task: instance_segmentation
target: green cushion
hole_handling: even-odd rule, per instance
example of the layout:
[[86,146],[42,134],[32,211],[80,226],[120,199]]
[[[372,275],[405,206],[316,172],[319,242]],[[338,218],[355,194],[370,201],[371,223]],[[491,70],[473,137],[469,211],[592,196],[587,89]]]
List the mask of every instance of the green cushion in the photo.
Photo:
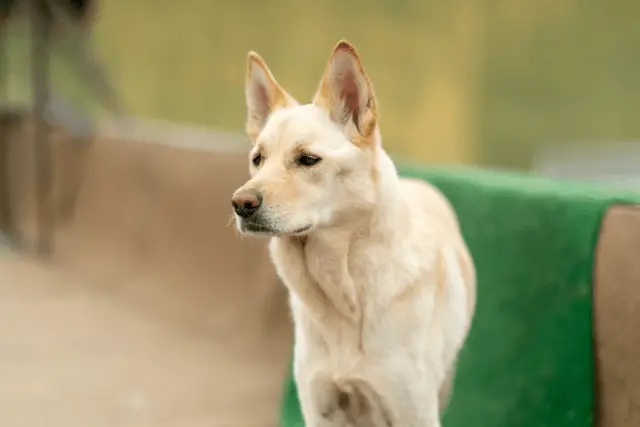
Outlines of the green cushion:
[[[478,302],[475,320],[466,345],[461,354],[453,397],[443,422],[445,427],[487,426],[496,427],[537,427],[544,426],[583,427],[592,425],[594,402],[594,360],[592,349],[592,277],[595,247],[603,214],[611,204],[639,202],[639,197],[615,194],[594,187],[564,183],[523,174],[496,172],[466,168],[435,170],[406,167],[400,170],[403,175],[422,178],[436,185],[450,200],[458,213],[463,233],[475,260],[478,277]],[[280,424],[285,427],[303,426],[295,385],[290,375],[287,381]]]

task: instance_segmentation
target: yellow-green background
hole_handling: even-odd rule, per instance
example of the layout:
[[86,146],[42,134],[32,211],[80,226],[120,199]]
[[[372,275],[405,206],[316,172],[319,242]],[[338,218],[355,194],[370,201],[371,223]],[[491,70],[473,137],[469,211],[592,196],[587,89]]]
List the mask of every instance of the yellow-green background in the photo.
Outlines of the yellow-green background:
[[95,44],[112,74],[129,113],[241,131],[244,119],[243,85],[246,50],[254,49],[263,55],[282,84],[297,98],[307,100],[312,94],[333,44],[343,36],[353,42],[361,53],[381,101],[384,142],[391,153],[411,156],[422,162],[458,162],[527,167],[536,147],[568,141],[603,143],[637,138],[640,134],[640,2],[631,0],[326,0],[318,2],[295,0],[174,1],[140,0],[103,0],[94,33]]

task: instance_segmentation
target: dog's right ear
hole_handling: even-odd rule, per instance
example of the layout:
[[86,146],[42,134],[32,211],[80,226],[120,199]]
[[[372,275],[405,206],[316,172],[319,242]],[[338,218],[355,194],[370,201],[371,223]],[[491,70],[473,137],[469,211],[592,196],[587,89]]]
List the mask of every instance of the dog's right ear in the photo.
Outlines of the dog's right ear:
[[245,90],[247,109],[246,132],[254,143],[265,124],[270,114],[276,110],[282,108],[297,105],[297,103],[277,82],[263,59],[255,52],[251,51],[248,54]]

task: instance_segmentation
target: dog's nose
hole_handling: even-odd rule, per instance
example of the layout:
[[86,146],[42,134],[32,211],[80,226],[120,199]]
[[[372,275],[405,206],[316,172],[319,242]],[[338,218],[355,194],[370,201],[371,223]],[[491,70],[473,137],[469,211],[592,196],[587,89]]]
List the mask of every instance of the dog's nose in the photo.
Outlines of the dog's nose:
[[254,214],[260,207],[262,203],[262,197],[256,190],[246,190],[234,194],[231,201],[234,210],[237,215],[243,218],[248,218]]

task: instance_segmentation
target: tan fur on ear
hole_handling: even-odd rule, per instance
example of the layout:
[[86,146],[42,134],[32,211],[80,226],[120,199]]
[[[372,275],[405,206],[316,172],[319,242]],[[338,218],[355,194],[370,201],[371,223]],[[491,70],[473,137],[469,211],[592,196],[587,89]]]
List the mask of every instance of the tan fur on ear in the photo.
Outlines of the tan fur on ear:
[[247,56],[247,68],[245,84],[245,89],[247,108],[246,132],[254,143],[263,127],[269,115],[278,109],[296,105],[299,105],[277,82],[266,63],[257,52],[250,51]]
[[314,98],[313,103],[327,111],[335,122],[344,126],[347,134],[357,146],[373,143],[378,122],[378,115],[377,102],[373,87],[363,67],[360,57],[352,44],[345,40],[340,40],[333,50]]

